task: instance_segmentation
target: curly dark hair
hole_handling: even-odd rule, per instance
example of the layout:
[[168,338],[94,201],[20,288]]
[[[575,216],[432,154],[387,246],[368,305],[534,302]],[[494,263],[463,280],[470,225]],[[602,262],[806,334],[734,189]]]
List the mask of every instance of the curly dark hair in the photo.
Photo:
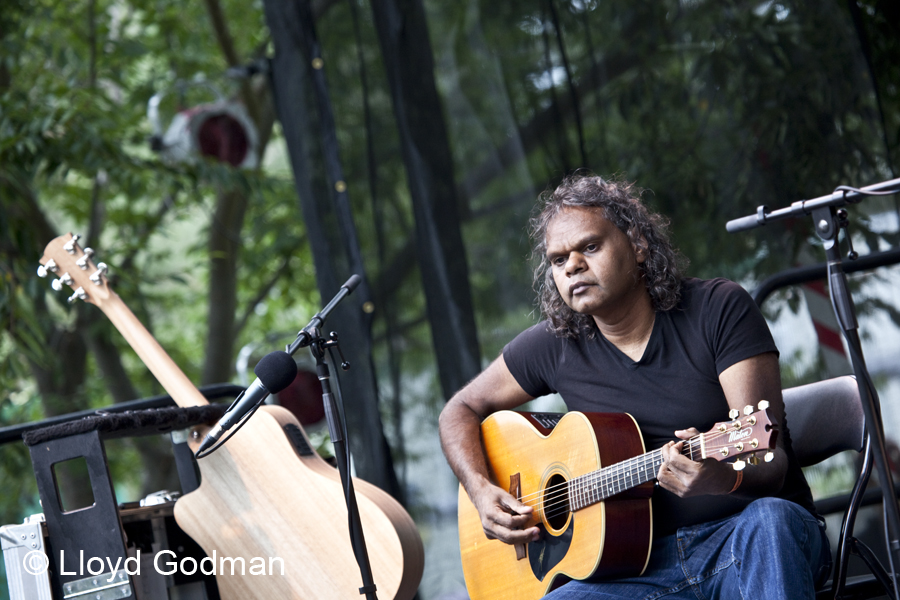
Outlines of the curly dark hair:
[[551,329],[557,336],[575,338],[581,333],[593,338],[596,328],[592,317],[574,311],[565,303],[556,286],[546,252],[546,233],[551,220],[562,211],[570,207],[599,208],[604,211],[604,217],[625,233],[633,244],[647,253],[647,259],[639,265],[640,272],[648,289],[655,311],[670,311],[680,302],[682,278],[681,272],[688,263],[671,244],[668,235],[668,222],[663,216],[649,211],[639,199],[644,190],[622,180],[606,180],[592,174],[576,173],[565,178],[554,191],[543,193],[530,221],[530,231],[534,245],[533,256],[535,260],[534,285],[542,315],[549,320]]

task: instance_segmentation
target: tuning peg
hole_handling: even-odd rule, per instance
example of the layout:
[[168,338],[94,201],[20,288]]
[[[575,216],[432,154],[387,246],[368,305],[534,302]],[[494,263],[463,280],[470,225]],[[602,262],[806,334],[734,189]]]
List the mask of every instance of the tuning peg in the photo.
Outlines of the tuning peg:
[[63,273],[59,278],[51,282],[51,287],[56,291],[62,291],[65,286],[71,285],[73,281],[71,277],[68,273]]
[[770,404],[767,400],[762,400],[757,404],[758,410],[765,410],[769,408]]
[[83,287],[78,287],[74,292],[68,299],[68,303],[73,304],[77,299],[86,300],[88,296]]
[[731,464],[734,470],[739,471],[743,470],[746,466],[746,462],[740,459]]
[[754,409],[752,405],[746,405],[743,410],[744,414],[748,416],[752,414],[754,411]]
[[88,262],[94,253],[93,249],[88,247],[83,250],[84,255],[75,262],[82,270],[87,270],[88,266]]
[[53,259],[49,259],[45,265],[40,265],[37,270],[37,274],[42,278],[46,278],[49,272],[58,272],[59,269],[56,263]]
[[755,466],[759,464],[759,459],[756,455],[755,453],[749,456],[748,461],[749,464]]
[[102,277],[108,272],[108,266],[102,262],[97,265],[97,269],[94,273],[89,276],[90,280],[96,285],[102,285]]
[[764,461],[767,462],[771,462],[774,458],[774,453],[770,451],[765,453],[764,457]]
[[75,254],[75,247],[80,236],[76,234],[72,234],[72,239],[63,246],[66,251],[70,254]]
[[729,418],[733,420],[739,417],[740,413],[737,409],[731,409],[728,414]]

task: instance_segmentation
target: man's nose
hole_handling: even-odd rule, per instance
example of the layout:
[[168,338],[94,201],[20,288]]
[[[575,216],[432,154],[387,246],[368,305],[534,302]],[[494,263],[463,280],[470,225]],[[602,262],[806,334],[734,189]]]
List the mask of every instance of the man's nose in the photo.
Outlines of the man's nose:
[[585,268],[584,256],[579,252],[572,252],[569,256],[566,265],[566,274],[570,276],[578,273],[584,270]]

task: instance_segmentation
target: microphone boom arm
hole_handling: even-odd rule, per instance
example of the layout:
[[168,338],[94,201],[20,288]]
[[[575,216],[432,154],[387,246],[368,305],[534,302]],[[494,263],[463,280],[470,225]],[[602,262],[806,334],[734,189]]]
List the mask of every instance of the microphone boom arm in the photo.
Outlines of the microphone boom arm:
[[337,293],[325,307],[317,313],[305,327],[299,331],[296,340],[286,347],[286,353],[293,355],[300,348],[309,346],[315,338],[314,333],[320,328],[331,311],[348,295],[358,286],[362,279],[359,275],[354,274],[346,281]]
[[856,190],[845,186],[840,186],[831,194],[808,200],[801,200],[793,203],[788,207],[769,211],[768,205],[759,205],[756,213],[728,221],[726,225],[726,230],[733,233],[748,230],[764,225],[769,222],[808,215],[820,208],[829,207],[841,207],[847,204],[859,203],[864,197],[871,195],[886,195],[900,191],[900,178],[886,181]]

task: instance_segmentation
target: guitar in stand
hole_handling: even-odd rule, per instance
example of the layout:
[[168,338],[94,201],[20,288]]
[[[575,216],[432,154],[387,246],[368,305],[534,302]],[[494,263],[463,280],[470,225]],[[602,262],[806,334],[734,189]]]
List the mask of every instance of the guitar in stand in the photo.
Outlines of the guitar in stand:
[[[174,509],[176,522],[214,560],[218,589],[223,600],[332,600],[359,597],[359,572],[346,525],[347,515],[339,473],[316,454],[297,419],[284,408],[266,405],[223,447],[198,463],[201,475],[200,488],[178,499]],[[79,248],[77,237],[70,234],[56,238],[46,246],[39,275],[58,274],[53,288],[72,287],[71,303],[80,299],[100,307],[179,406],[200,406],[208,403],[107,283],[105,265],[92,263],[93,250]],[[425,565],[422,541],[410,516],[392,496],[366,481],[354,479],[362,525],[365,529],[374,580],[382,597],[408,600],[415,595]],[[193,428],[190,445],[195,453],[208,428]]]

